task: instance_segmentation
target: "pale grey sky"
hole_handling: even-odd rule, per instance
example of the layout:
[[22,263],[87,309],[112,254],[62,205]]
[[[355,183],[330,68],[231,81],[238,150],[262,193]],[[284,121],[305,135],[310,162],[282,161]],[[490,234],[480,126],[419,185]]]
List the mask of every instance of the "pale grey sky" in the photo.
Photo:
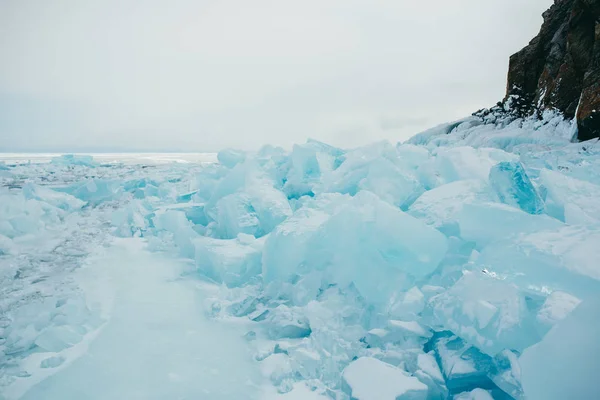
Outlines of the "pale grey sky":
[[121,150],[210,151],[225,147],[256,148],[266,143],[287,146],[313,138],[340,146],[350,147],[382,139],[401,141],[430,126],[467,115],[480,108],[492,105],[503,97],[509,55],[524,47],[541,27],[541,13],[551,5],[553,0],[307,0],[297,1],[275,0],[0,0],[0,151],[117,151]]

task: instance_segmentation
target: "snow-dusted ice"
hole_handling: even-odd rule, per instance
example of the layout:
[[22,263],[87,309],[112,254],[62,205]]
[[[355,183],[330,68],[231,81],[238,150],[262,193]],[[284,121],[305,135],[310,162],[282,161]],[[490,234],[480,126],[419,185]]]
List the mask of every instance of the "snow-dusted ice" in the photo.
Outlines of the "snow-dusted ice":
[[593,398],[600,390],[596,376],[600,355],[597,319],[600,290],[598,197],[600,193],[600,152],[596,141],[572,144],[573,125],[548,112],[543,121],[519,120],[489,124],[474,117],[432,129],[398,145],[383,142],[347,151],[312,140],[288,150],[267,146],[255,153],[229,149],[210,155],[4,155],[0,173],[0,399],[262,399],[266,400],[435,399],[528,399]]

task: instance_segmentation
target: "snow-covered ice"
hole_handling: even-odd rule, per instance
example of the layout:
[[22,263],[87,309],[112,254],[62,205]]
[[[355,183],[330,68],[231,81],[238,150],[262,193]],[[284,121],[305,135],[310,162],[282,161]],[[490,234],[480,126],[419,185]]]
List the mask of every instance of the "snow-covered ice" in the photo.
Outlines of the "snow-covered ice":
[[[54,374],[29,390],[22,399],[163,399],[172,398],[255,399],[259,382],[256,368],[251,363],[251,356],[242,338],[239,326],[224,326],[205,318],[202,308],[203,299],[201,291],[195,290],[193,282],[178,279],[187,268],[186,263],[155,255],[143,249],[143,244],[139,239],[119,240],[106,250],[107,256],[96,259],[93,264],[84,268],[85,280],[103,280],[106,287],[89,297],[88,301],[98,301],[106,310],[105,322],[85,352],[73,359],[67,359]],[[61,353],[62,349],[49,349],[44,360]],[[225,350],[214,343],[227,343]],[[29,370],[33,380],[37,371]],[[42,354],[35,354],[37,361]],[[13,395],[9,388],[7,395]],[[84,285],[91,286],[89,281]]]

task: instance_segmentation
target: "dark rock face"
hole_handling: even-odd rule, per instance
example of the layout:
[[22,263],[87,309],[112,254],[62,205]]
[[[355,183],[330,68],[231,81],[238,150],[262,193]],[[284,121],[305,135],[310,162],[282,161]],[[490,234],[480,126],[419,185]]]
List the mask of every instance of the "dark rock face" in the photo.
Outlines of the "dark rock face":
[[[509,109],[516,116],[523,117],[542,112],[547,109],[556,109],[563,113],[566,118],[577,118],[578,126],[578,140],[586,140],[600,136],[600,0],[555,0],[554,5],[543,14],[544,20],[540,33],[522,50],[510,57],[507,91],[503,109]],[[510,101],[509,108],[505,105]]]

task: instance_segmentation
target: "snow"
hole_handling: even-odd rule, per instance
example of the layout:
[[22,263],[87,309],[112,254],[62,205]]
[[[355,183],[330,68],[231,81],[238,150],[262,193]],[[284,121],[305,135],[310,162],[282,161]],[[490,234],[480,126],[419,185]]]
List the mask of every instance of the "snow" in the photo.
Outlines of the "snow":
[[59,155],[3,155],[0,176],[0,399],[68,398],[388,399],[588,398],[599,389],[590,371],[597,371],[597,305],[600,288],[598,207],[600,159],[597,142],[571,143],[572,123],[548,112],[541,121],[506,118],[493,123],[474,117],[438,127],[399,145],[383,142],[353,149],[341,149],[312,140],[287,150],[267,145],[255,153],[226,149],[217,154]]
[[405,372],[398,368],[373,358],[367,357],[362,357],[350,364],[343,372],[344,383],[348,388],[348,393],[353,399],[362,400],[389,400],[412,399],[425,399],[427,394],[427,387],[416,378],[410,376]]
[[[108,320],[84,354],[63,363],[62,369],[29,390],[23,399],[58,398],[84,398],[95,399],[120,398],[143,398],[147,399],[184,398],[200,395],[215,399],[254,398],[256,388],[250,383],[254,380],[258,384],[256,373],[251,364],[251,359],[239,332],[239,328],[220,326],[202,317],[201,300],[191,284],[175,280],[181,269],[185,270],[186,264],[175,264],[170,260],[147,252],[139,240],[131,241],[119,241],[106,250],[107,254],[87,269],[102,269],[102,271],[88,271],[91,277],[107,273],[110,287],[105,290],[114,290],[105,301],[110,301]],[[228,343],[227,352],[212,344],[219,341]],[[46,354],[62,354],[63,348],[51,348]]]
[[464,392],[454,396],[454,400],[494,400],[494,399],[488,391],[478,388],[468,392]]
[[585,224],[593,222],[600,222],[598,215],[600,212],[600,206],[595,200],[600,194],[600,186],[565,175],[559,172],[544,169],[540,171],[540,182],[546,193],[546,200],[549,209],[548,213],[553,216],[570,224]]
[[538,312],[536,317],[537,321],[544,325],[551,327],[568,316],[581,302],[581,300],[567,293],[559,291],[553,291],[546,299],[541,308]]

